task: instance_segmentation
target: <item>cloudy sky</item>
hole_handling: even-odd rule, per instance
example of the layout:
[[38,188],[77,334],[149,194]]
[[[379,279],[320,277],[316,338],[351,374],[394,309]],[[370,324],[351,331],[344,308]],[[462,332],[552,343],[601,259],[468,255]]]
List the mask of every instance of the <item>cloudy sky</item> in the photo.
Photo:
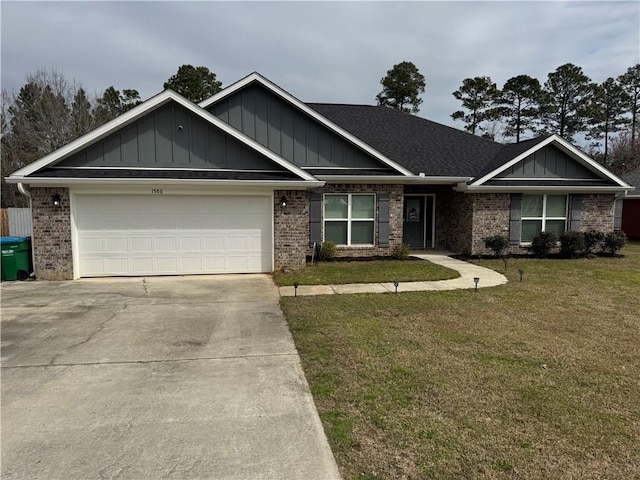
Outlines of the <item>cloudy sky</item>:
[[544,81],[548,73],[567,62],[581,66],[594,82],[624,73],[629,67],[640,62],[640,1],[614,1],[386,2],[11,2],[2,0],[1,5],[1,88],[18,89],[24,83],[25,75],[39,68],[55,68],[84,85],[87,91],[97,93],[112,85],[117,89],[136,88],[145,99],[162,90],[162,84],[183,64],[207,66],[225,86],[256,70],[303,101],[374,104],[381,87],[379,81],[393,65],[405,60],[412,61],[426,78],[427,87],[419,116],[462,128],[448,117],[461,106],[451,93],[458,88],[464,78],[488,74],[500,87],[508,78],[525,73]]

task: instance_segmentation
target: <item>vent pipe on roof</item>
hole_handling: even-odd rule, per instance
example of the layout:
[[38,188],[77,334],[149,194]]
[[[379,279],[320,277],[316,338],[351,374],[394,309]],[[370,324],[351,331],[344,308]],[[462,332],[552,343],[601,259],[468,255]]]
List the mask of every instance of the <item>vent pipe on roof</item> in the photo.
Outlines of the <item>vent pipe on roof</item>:
[[419,177],[424,177],[426,176],[424,172],[419,172]]

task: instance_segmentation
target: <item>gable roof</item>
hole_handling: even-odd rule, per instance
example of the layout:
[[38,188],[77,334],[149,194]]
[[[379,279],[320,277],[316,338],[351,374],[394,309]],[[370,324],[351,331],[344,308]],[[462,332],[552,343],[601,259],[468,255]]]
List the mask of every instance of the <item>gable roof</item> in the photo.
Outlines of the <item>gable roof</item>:
[[[312,183],[317,186],[321,186],[324,182],[319,181],[310,174],[280,157],[262,145],[233,128],[210,113],[196,105],[172,90],[166,90],[130,110],[71,142],[59,149],[32,163],[12,173],[6,180],[11,183],[26,182],[34,182],[36,173],[46,168],[51,167],[60,161],[101,140],[166,104],[175,102],[202,118],[227,134],[233,137],[294,175],[299,180]],[[45,175],[44,178],[50,178]]]
[[[548,145],[553,145],[596,174],[601,178],[612,183],[606,186],[586,185],[582,188],[591,189],[598,188],[609,191],[623,191],[631,189],[628,184],[565,140],[557,135],[550,135],[519,143],[505,146],[502,151],[498,152],[493,160],[484,171],[469,182],[466,186],[458,185],[465,190],[475,190],[482,189],[485,184],[512,166]],[[532,184],[531,187],[539,187],[543,185]],[[522,185],[512,187],[522,189]]]
[[472,134],[384,106],[309,103],[308,106],[355,135],[375,148],[389,158],[404,165],[416,175],[454,177],[469,179],[478,174],[483,168],[502,148],[501,144]]
[[386,165],[406,176],[413,176],[414,174],[402,164],[395,161],[389,158],[383,153],[375,149],[372,144],[357,137],[348,129],[344,128],[318,112],[263,76],[256,72],[254,72],[200,103],[199,106],[205,109],[211,106],[254,82],[258,83],[276,95],[307,115],[314,119],[338,135],[344,138]]

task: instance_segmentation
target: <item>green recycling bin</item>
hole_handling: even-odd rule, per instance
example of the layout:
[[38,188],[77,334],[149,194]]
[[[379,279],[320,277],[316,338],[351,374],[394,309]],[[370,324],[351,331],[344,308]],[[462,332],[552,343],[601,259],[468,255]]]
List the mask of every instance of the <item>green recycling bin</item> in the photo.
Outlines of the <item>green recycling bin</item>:
[[1,257],[1,277],[2,281],[26,280],[31,272],[30,263],[30,237],[0,237]]

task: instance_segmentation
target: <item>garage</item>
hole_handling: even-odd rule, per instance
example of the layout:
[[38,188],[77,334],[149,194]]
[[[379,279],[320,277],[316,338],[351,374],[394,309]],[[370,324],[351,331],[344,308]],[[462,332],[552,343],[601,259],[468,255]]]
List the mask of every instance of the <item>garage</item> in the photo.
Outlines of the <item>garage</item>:
[[80,277],[239,273],[259,273],[273,271],[272,238],[272,198],[268,196],[165,195],[159,193],[152,195],[119,195],[78,194],[74,196],[72,211],[75,224],[74,245]]

